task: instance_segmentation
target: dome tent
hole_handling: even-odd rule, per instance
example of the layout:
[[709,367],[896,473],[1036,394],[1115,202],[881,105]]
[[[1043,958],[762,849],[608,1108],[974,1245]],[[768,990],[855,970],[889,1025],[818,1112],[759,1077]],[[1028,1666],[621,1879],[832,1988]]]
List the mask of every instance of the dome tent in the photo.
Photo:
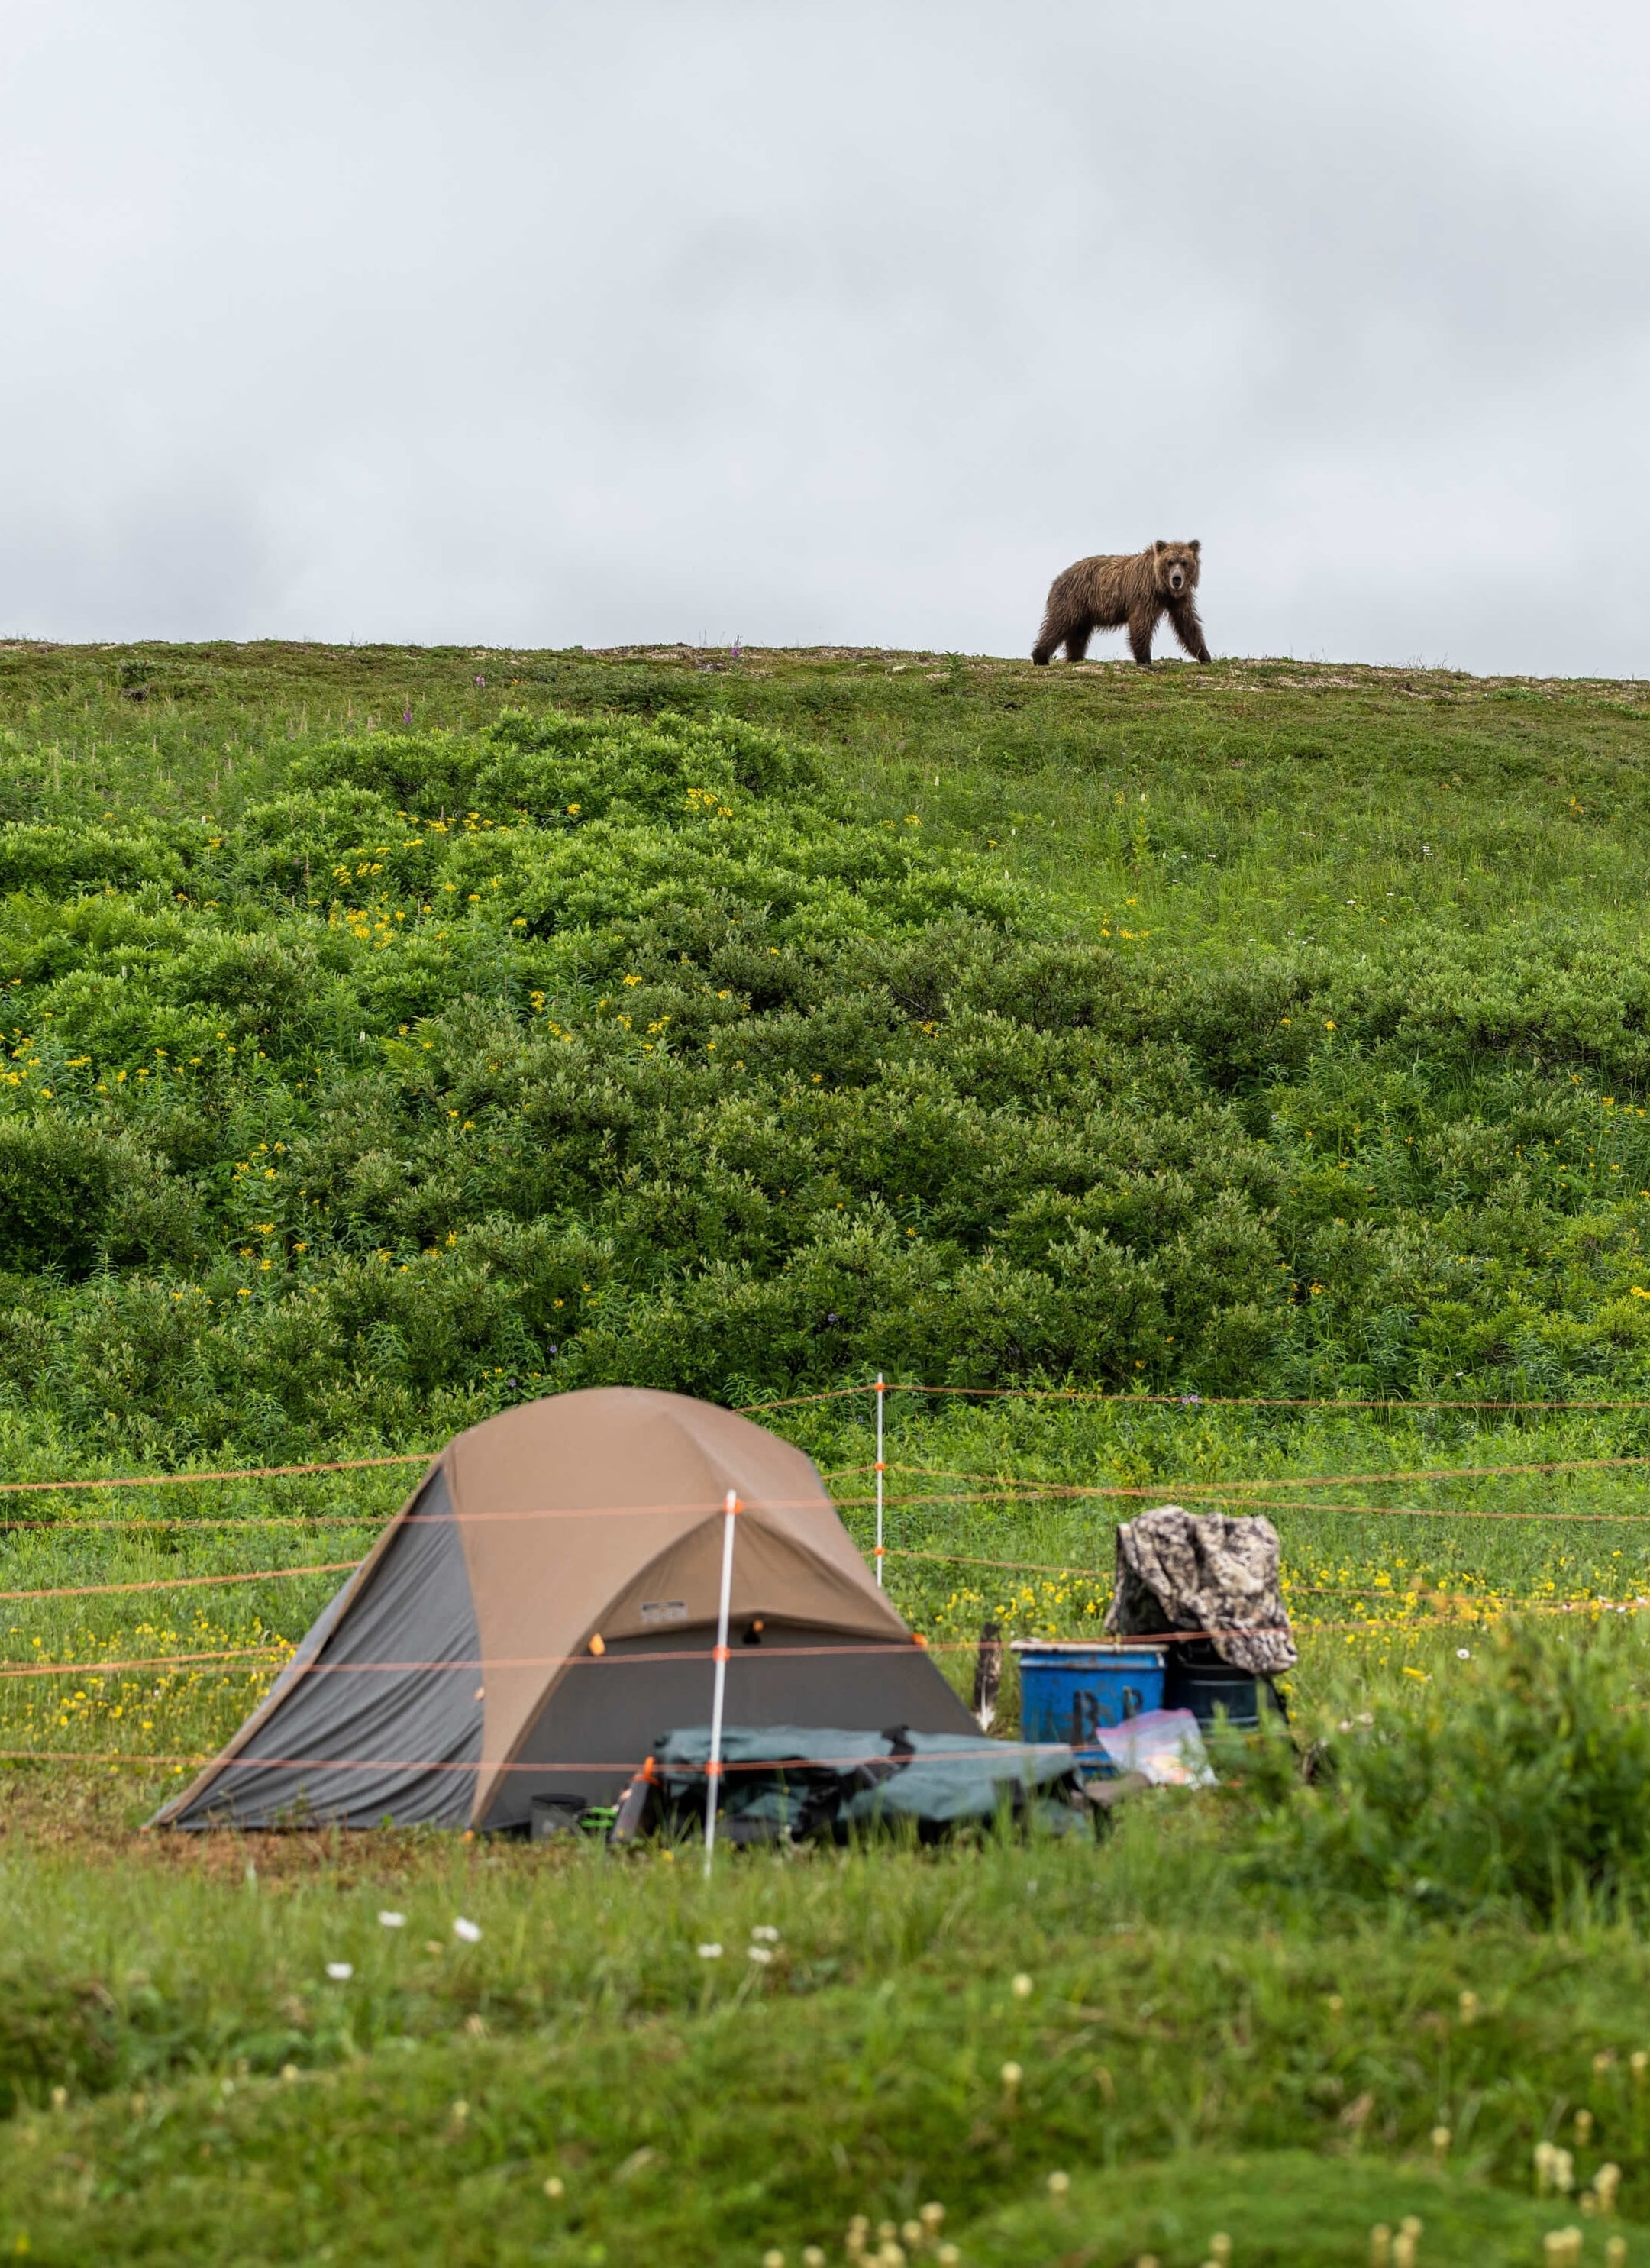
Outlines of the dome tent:
[[710,1706],[726,1498],[739,1498],[726,1688],[726,1722],[970,1733],[975,1722],[872,1578],[808,1457],[771,1432],[724,1409],[660,1391],[603,1387],[548,1398],[509,1410],[454,1438],[317,1621],[269,1694],[219,1755],[151,1822],[181,1828],[426,1823],[491,1830],[526,1825],[535,1796],[573,1804],[610,1803],[667,1729],[703,1722]]

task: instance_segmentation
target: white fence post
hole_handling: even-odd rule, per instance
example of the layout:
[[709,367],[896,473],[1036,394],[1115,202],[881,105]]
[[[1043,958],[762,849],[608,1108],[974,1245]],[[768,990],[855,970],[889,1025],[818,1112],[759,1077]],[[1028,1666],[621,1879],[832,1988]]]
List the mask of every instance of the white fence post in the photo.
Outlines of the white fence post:
[[726,1670],[729,1655],[728,1637],[735,1521],[740,1506],[734,1491],[728,1491],[725,1503],[725,1521],[711,1734],[711,1747],[707,1770],[707,1794],[703,1854],[704,1874],[709,1877],[713,1863],[719,1786],[722,1774],[721,1754]]
[[884,1587],[884,1427],[885,1385],[883,1374],[879,1373],[876,1382],[876,1494],[875,1576],[878,1587]]

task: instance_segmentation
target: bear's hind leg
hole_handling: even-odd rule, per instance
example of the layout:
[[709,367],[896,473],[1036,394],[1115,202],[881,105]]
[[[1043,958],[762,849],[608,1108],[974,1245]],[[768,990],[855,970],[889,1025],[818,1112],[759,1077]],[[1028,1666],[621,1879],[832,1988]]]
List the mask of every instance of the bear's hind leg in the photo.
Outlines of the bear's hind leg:
[[1085,617],[1068,630],[1064,639],[1065,656],[1068,662],[1081,662],[1086,659],[1094,624]]
[[1050,609],[1046,615],[1031,655],[1034,664],[1043,666],[1050,663],[1064,634],[1064,625]]

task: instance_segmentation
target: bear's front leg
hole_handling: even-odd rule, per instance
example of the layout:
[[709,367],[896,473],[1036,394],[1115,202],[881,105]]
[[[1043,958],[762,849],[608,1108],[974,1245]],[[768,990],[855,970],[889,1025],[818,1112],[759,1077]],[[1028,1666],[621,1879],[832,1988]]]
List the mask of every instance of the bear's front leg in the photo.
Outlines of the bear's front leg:
[[1142,666],[1153,666],[1152,639],[1158,617],[1156,610],[1148,609],[1133,612],[1129,617],[1128,629],[1131,648],[1134,660]]
[[1200,663],[1209,663],[1212,659],[1195,605],[1189,598],[1172,605],[1169,609],[1170,617],[1179,641],[1186,652]]

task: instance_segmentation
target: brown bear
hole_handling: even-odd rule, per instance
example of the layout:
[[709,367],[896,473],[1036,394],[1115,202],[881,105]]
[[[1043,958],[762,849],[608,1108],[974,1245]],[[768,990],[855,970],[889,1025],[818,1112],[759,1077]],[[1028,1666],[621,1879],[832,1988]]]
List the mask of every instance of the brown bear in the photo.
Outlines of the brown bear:
[[1200,542],[1159,541],[1139,553],[1123,556],[1097,556],[1079,560],[1057,577],[1049,592],[1044,620],[1031,659],[1045,666],[1063,643],[1069,661],[1084,659],[1093,631],[1127,625],[1134,661],[1151,666],[1153,634],[1166,612],[1184,650],[1202,664],[1211,659],[1193,598],[1199,577]]

